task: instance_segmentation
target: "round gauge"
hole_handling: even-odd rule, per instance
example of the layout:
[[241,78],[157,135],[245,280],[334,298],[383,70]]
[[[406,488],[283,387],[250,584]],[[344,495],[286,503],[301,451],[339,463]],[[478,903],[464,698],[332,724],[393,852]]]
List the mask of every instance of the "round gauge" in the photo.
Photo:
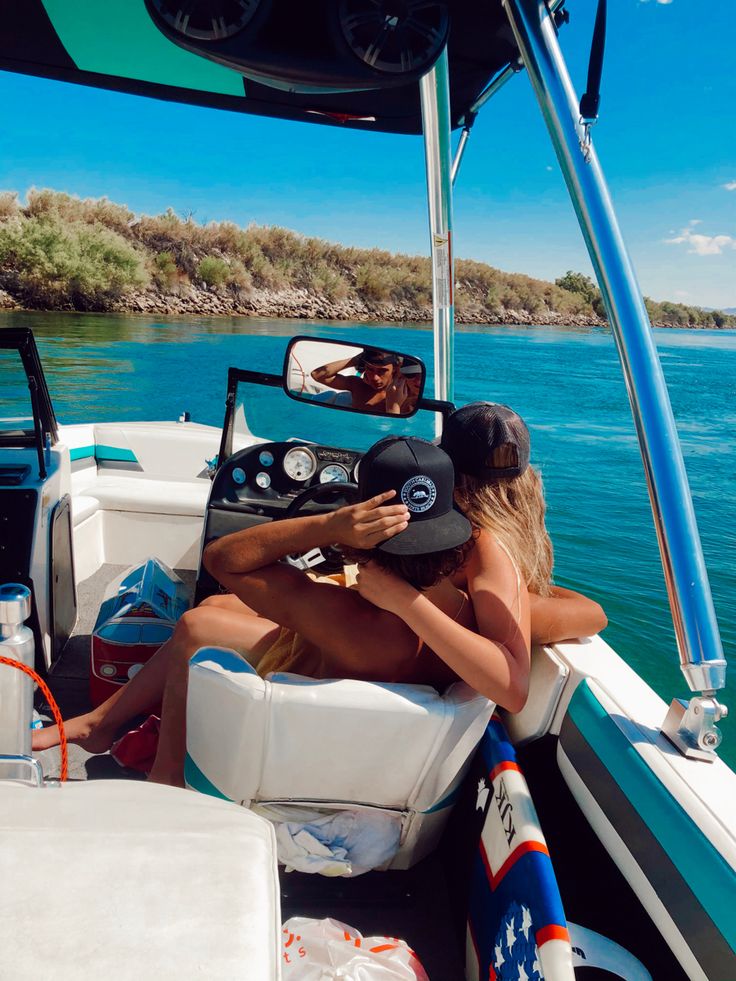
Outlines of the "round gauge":
[[256,483],[259,488],[264,489],[268,488],[271,484],[271,479],[270,475],[264,472],[259,472],[254,479]]
[[319,478],[319,482],[323,484],[333,482],[347,482],[349,478],[347,470],[341,464],[332,464],[325,467],[320,473]]
[[313,476],[316,470],[317,464],[316,459],[311,451],[305,447],[298,447],[288,451],[284,457],[283,462],[283,467],[285,472],[292,480],[302,482],[307,480]]
[[360,460],[358,460],[355,465],[353,472],[353,478],[356,483],[359,481],[359,474]]
[[259,455],[259,461],[261,465],[265,467],[269,467],[273,465],[274,459],[273,454],[268,451],[262,451]]
[[246,480],[246,474],[244,470],[239,467],[235,467],[232,472],[232,478],[235,483],[239,485],[245,484]]

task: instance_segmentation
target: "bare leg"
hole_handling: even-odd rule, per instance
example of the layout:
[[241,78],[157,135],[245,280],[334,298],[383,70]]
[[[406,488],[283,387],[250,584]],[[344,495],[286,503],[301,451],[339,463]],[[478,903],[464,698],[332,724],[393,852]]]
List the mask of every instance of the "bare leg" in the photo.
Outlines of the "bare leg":
[[253,616],[259,616],[259,614],[232,593],[218,593],[208,597],[201,602],[198,607],[225,609],[231,612],[245,614]]
[[148,779],[154,782],[183,786],[183,770],[185,750],[185,728],[189,662],[194,653],[203,646],[217,645],[261,655],[277,637],[280,630],[279,625],[260,617],[233,613],[217,606],[209,605],[188,612],[180,633],[185,634],[179,647],[170,657],[163,699],[161,726],[157,754]]
[[[109,750],[119,728],[134,717],[149,711],[161,702],[170,666],[174,660],[181,660],[185,665],[198,648],[209,644],[220,644],[241,652],[248,651],[265,636],[276,636],[277,625],[267,620],[247,614],[245,604],[239,604],[243,611],[236,613],[211,604],[185,612],[178,622],[172,636],[128,683],[123,686],[99,706],[90,712],[64,722],[67,740],[78,744],[91,753],[100,753]],[[33,735],[33,749],[39,751],[59,744],[58,727],[54,725],[35,731]],[[210,631],[207,635],[191,626],[191,621],[201,624]]]

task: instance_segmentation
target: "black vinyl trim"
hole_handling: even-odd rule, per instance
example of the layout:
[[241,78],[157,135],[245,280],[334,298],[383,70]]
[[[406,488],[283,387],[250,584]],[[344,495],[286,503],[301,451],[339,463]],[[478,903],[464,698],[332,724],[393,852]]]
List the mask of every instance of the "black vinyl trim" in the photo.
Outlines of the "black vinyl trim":
[[92,467],[97,468],[97,461],[93,454],[83,458],[79,458],[75,460],[71,460],[71,472],[75,473]]
[[98,470],[113,470],[135,472],[143,472],[143,468],[138,461],[130,460],[115,460],[101,459],[96,461]]
[[[77,71],[76,66],[58,36],[41,0],[0,0],[0,22],[2,26],[3,48],[13,52],[13,60],[28,67],[19,70],[32,74],[46,73],[47,66],[54,66],[59,70]],[[42,58],[44,65],[38,64]]]
[[736,958],[730,946],[649,827],[643,820],[568,714],[564,719],[560,734],[560,745],[583,782],[619,835],[658,896],[666,897],[665,905],[674,923],[708,977],[716,981],[736,978]]
[[[243,82],[243,94],[235,96],[82,70],[76,65],[60,40],[40,0],[0,0],[0,69],[30,75],[163,100],[243,113],[365,131],[420,135],[423,129],[418,85],[414,82],[387,88],[352,91],[288,92],[252,80]],[[448,45],[450,68],[451,117],[453,128],[459,125],[471,105],[493,77],[518,58],[518,52],[500,4],[453,0],[452,23]],[[320,50],[312,53],[319,60]]]

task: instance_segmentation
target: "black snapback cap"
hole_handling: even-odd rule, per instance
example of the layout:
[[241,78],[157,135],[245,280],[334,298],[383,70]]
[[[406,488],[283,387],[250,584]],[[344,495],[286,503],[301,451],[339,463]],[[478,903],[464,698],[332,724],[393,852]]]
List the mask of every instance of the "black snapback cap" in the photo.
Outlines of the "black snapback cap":
[[405,504],[409,512],[409,525],[405,530],[376,546],[380,551],[400,555],[421,555],[462,546],[472,535],[472,525],[454,506],[454,468],[449,456],[437,446],[424,440],[412,437],[387,437],[374,444],[359,461],[359,491],[361,500],[366,500],[388,490],[396,490],[398,500]]
[[[519,415],[506,405],[488,402],[475,402],[462,407],[450,415],[444,425],[440,445],[451,458],[457,473],[481,478],[491,481],[505,480],[520,476],[529,465],[530,453],[530,438],[528,429]],[[503,445],[511,450],[509,465],[502,467],[492,466],[493,452]]]

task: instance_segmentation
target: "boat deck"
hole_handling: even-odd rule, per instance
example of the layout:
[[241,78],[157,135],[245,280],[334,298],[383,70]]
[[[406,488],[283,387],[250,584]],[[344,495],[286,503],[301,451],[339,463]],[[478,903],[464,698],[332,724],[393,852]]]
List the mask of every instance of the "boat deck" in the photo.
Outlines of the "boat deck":
[[[444,856],[439,851],[408,871],[369,873],[354,879],[326,878],[322,876],[280,872],[282,922],[293,916],[332,917],[360,930],[364,936],[379,935],[403,937],[416,952],[433,981],[457,981],[464,977],[463,937],[459,936],[456,898],[452,897],[445,875]],[[64,719],[90,710],[89,669],[91,635],[107,585],[127,567],[107,564],[78,586],[78,618],[74,632],[49,675],[49,684]],[[109,753],[92,755],[74,744],[69,749],[69,780],[114,779],[143,779],[142,774],[119,766]],[[34,754],[41,760],[46,777],[59,777],[60,750],[53,748]],[[36,706],[43,719],[51,721],[51,714],[39,694]],[[194,585],[194,572],[187,570],[175,570],[188,585]]]
[[[125,571],[128,566],[105,564],[94,575],[78,585],[78,613],[75,628],[61,655],[54,663],[49,674],[48,683],[63,717],[67,719],[86,712],[92,708],[89,696],[89,672],[91,636],[107,585]],[[79,780],[94,779],[143,779],[142,774],[119,766],[108,753],[93,755],[75,745],[69,745],[69,779]],[[45,775],[52,778],[58,777],[60,769],[60,755],[57,747],[34,754],[42,763]],[[37,692],[36,707],[44,721],[52,721],[51,713],[41,694]],[[194,588],[195,574],[192,570],[175,570],[186,584]],[[138,724],[133,722],[122,729],[120,734]]]

